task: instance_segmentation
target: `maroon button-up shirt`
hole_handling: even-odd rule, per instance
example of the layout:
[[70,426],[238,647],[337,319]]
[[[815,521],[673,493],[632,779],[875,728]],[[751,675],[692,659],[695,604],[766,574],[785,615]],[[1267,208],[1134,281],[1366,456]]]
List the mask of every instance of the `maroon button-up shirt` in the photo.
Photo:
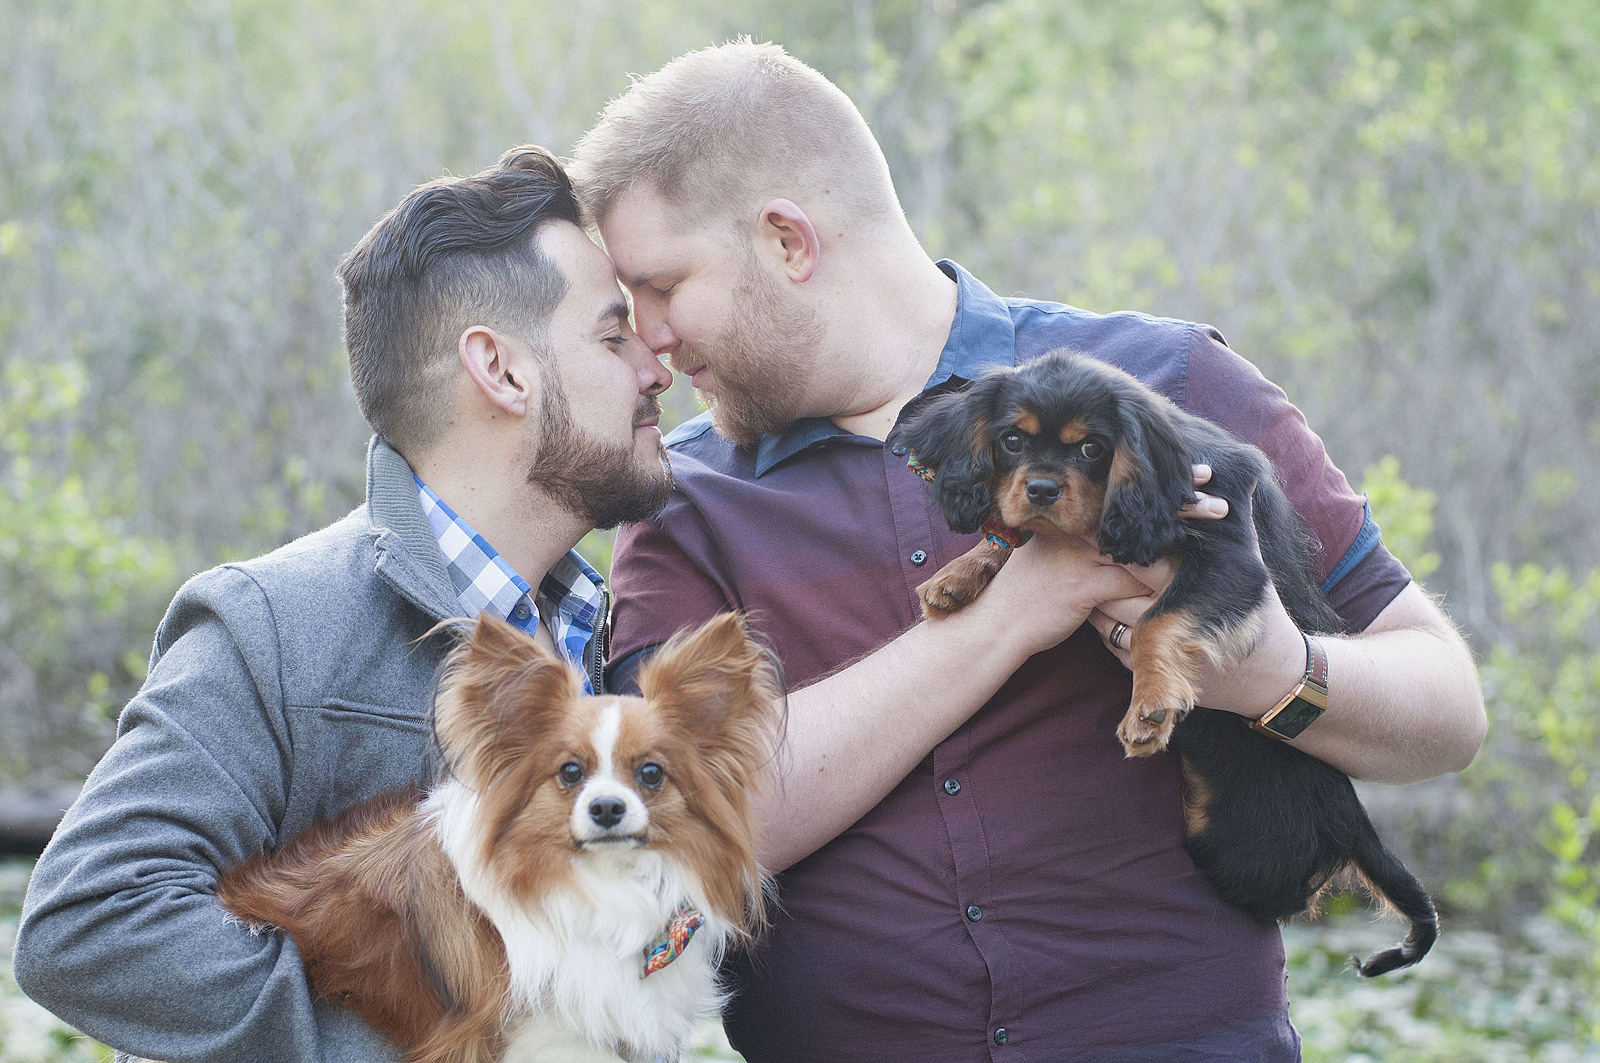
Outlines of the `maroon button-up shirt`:
[[[1185,852],[1176,757],[1125,758],[1114,731],[1130,700],[1130,676],[1086,626],[1058,647],[1034,657],[880,803],[841,835],[782,874],[774,928],[760,949],[732,966],[737,995],[726,1018],[733,1043],[752,1063],[837,1061],[1294,1060],[1299,1041],[1289,1021],[1280,933],[1216,898]],[[949,531],[921,480],[878,440],[845,434],[827,421],[804,421],[752,448],[736,449],[697,418],[668,437],[677,488],[660,519],[622,530],[613,562],[615,682],[627,685],[640,658],[674,632],[726,609],[745,609],[780,654],[790,686],[800,688],[869,653],[921,619],[914,587],[977,541]],[[999,299],[957,266],[941,263],[960,285],[958,315],[931,386],[1067,345],[1120,366],[1193,412],[1223,425],[1271,455],[1301,516],[1319,538],[1325,591],[1351,630],[1363,629],[1410,579],[1379,543],[1364,506],[1287,398],[1205,327],[1129,314],[1097,316],[1057,304]]]

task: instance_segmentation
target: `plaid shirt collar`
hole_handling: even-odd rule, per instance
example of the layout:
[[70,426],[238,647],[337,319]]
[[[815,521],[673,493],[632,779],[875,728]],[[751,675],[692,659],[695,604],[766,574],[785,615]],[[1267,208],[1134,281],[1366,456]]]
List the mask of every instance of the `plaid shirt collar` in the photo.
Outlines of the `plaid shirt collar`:
[[[605,581],[575,550],[569,551],[542,579],[536,599],[529,584],[466,520],[457,514],[413,472],[419,491],[419,502],[444,555],[451,580],[464,614],[474,618],[486,609],[532,635],[541,623],[537,603],[543,603],[549,613],[553,639],[565,657],[585,673],[584,652],[599,623]],[[590,678],[585,674],[584,693],[593,694]]]

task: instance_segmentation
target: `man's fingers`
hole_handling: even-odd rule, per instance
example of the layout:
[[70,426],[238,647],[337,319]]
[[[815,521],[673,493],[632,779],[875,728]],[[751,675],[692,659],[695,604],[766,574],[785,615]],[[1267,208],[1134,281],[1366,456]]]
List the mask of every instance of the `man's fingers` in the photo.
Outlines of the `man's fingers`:
[[[1219,519],[1228,515],[1229,507],[1226,500],[1200,491],[1195,491],[1195,501],[1180,508],[1180,516],[1201,519]],[[1213,471],[1208,464],[1193,464],[1192,469],[1192,481],[1195,487],[1202,486],[1210,481]]]
[[[1130,666],[1131,661],[1130,650],[1132,624],[1119,619],[1098,608],[1089,615],[1089,622],[1100,636],[1103,644],[1126,666]],[[1124,599],[1116,602],[1103,603],[1109,607],[1116,608],[1131,600]]]

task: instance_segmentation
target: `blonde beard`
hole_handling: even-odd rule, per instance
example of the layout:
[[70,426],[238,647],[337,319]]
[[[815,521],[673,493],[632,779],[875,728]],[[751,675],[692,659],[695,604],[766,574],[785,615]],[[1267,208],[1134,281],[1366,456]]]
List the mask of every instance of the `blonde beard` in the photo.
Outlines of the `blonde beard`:
[[[732,293],[733,308],[729,326],[709,347],[712,357],[707,360],[716,389],[706,393],[715,430],[742,448],[755,445],[765,434],[781,429],[805,414],[808,366],[827,334],[818,312],[798,301],[786,300],[782,291],[749,257],[740,284]],[[692,357],[703,358],[704,347]]]

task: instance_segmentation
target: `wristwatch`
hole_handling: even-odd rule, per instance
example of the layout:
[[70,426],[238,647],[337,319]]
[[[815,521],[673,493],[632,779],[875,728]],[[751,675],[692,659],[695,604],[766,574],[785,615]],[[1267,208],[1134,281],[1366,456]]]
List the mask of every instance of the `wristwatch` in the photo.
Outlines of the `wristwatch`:
[[1307,667],[1301,682],[1288,694],[1260,718],[1251,722],[1252,729],[1285,741],[1295,739],[1328,708],[1328,662],[1325,652],[1319,643],[1302,632],[1307,651]]

